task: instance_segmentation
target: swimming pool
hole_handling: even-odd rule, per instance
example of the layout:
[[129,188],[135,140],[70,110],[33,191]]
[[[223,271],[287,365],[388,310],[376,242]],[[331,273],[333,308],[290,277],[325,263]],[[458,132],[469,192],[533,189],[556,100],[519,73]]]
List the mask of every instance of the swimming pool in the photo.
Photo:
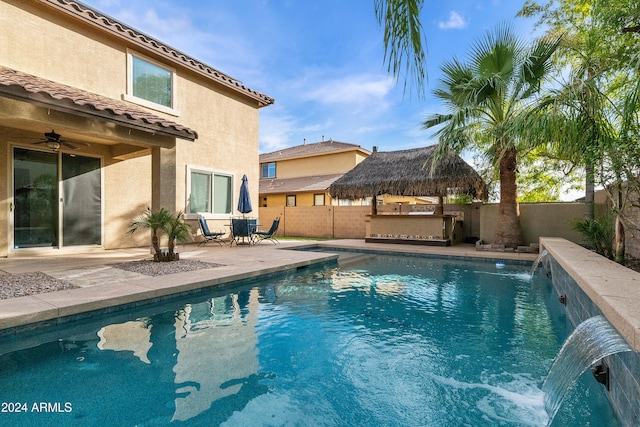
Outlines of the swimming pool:
[[[302,270],[296,274],[260,280],[230,288],[211,290],[151,307],[134,309],[112,316],[98,316],[91,322],[65,326],[66,337],[0,355],[0,422],[4,425],[110,425],[341,426],[544,425],[547,421],[540,386],[570,327],[551,292],[551,282],[543,275],[528,276],[528,266],[508,265],[501,269],[487,262],[379,255],[369,255],[349,264]],[[583,375],[562,406],[552,426],[618,425],[602,390],[589,373]],[[15,341],[16,348],[26,347],[31,337],[24,335]]]

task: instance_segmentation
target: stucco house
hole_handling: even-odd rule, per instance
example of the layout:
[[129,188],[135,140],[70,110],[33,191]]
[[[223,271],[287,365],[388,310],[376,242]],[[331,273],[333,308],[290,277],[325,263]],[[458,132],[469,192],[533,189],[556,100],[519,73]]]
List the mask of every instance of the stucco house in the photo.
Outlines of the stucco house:
[[275,102],[269,96],[244,86],[240,81],[104,14],[79,2],[67,0],[1,0],[0,9],[0,177],[0,257],[27,250],[47,251],[90,246],[107,249],[139,246],[147,243],[147,236],[126,236],[128,223],[148,207],[184,212],[188,222],[203,214],[214,228],[222,228],[234,214],[241,178],[245,173],[249,179],[251,196],[258,199],[258,133],[259,109]]
[[[371,197],[355,200],[332,198],[328,190],[330,185],[371,155],[370,151],[358,145],[330,140],[295,146],[273,152],[260,154],[260,183],[259,187],[260,207],[276,207],[280,206],[291,207],[321,206],[325,205],[340,206],[359,206],[371,204]],[[431,197],[412,197],[383,194],[377,196],[377,204],[436,204],[438,199]]]
[[[337,141],[329,140],[295,146],[273,152],[260,154],[259,158],[260,168],[259,197],[261,207],[288,206],[286,207],[305,206],[339,205],[340,201],[331,199],[328,189],[331,184],[371,154],[371,152],[358,145]],[[363,203],[359,200],[357,204]]]

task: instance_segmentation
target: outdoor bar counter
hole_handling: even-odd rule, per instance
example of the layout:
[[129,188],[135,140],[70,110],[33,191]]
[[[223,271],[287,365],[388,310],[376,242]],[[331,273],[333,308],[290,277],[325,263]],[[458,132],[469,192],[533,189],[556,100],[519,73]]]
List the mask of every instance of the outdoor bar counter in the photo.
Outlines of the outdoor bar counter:
[[448,246],[462,242],[462,222],[457,220],[455,215],[421,214],[383,214],[381,215],[370,215],[365,241],[373,243],[391,243],[414,244],[441,246]]

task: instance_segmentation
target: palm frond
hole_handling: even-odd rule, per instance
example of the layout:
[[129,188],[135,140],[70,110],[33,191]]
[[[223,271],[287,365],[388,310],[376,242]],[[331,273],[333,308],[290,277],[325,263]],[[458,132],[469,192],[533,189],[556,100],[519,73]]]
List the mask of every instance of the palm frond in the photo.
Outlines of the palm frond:
[[[379,25],[384,25],[384,60],[389,71],[397,80],[405,69],[413,78],[419,95],[421,95],[427,75],[426,64],[426,39],[423,34],[419,17],[424,0],[375,0],[375,12]],[[407,87],[407,76],[405,76],[404,85],[405,92]]]

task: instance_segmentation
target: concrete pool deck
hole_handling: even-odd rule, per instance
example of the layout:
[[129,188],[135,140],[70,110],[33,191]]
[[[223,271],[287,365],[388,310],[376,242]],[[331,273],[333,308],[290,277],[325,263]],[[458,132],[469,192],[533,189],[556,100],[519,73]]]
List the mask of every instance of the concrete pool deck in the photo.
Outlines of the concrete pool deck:
[[80,288],[45,293],[0,300],[0,331],[41,322],[53,322],[57,319],[89,312],[195,290],[201,288],[288,270],[337,259],[337,255],[331,253],[293,250],[308,246],[333,247],[357,251],[370,250],[405,253],[418,253],[459,257],[516,260],[531,262],[536,259],[536,254],[514,253],[493,253],[476,251],[474,245],[460,245],[445,247],[368,243],[363,240],[333,240],[320,242],[298,241],[283,241],[276,246],[267,241],[259,245],[234,247],[214,245],[200,246],[192,244],[179,247],[180,258],[217,264],[214,268],[152,277],[111,267],[110,264],[152,258],[148,248],[108,250],[61,251],[50,255],[34,254],[23,254],[0,259],[0,274],[10,273],[17,274],[37,271],[74,284]]

